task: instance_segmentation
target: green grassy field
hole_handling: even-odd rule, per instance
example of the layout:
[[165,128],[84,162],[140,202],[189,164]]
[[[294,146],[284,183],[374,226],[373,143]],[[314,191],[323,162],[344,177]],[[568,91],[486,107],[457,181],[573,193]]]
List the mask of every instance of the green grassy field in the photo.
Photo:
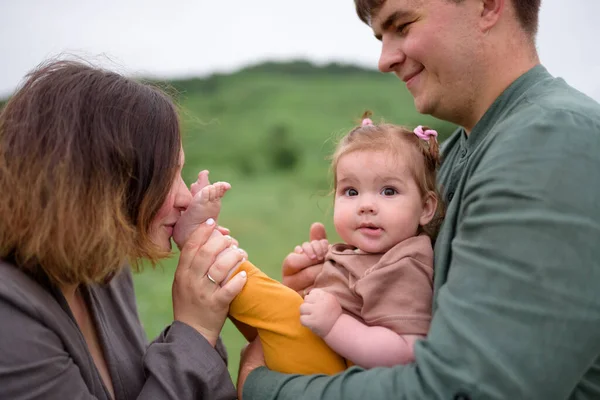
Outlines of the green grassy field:
[[[233,187],[224,200],[222,213],[219,222],[230,228],[242,247],[248,252],[250,260],[272,277],[280,279],[281,275],[280,268],[282,260],[295,245],[304,241],[311,222],[319,220],[325,222],[332,237],[335,237],[330,218],[330,201],[328,197],[305,188],[298,188],[288,176],[275,175],[249,181],[241,179],[232,180]],[[141,273],[135,275],[136,292],[141,318],[149,338],[153,338],[172,320],[171,297],[171,285],[177,259],[176,255],[154,270],[147,268]],[[223,337],[230,356],[230,373],[236,377],[240,350],[246,341],[228,320],[223,331]]]
[[[210,169],[212,181],[223,180],[232,183],[232,189],[225,197],[219,223],[230,228],[232,233],[249,255],[250,260],[272,277],[280,279],[281,261],[296,245],[306,240],[309,226],[314,221],[322,221],[327,227],[331,240],[337,239],[331,223],[332,216],[328,157],[337,138],[353,127],[365,109],[373,111],[375,121],[384,120],[412,127],[421,124],[432,126],[445,137],[453,130],[453,126],[416,113],[411,96],[396,77],[357,69],[316,68],[302,63],[283,65],[268,65],[250,69],[226,76],[215,76],[205,79],[169,82],[178,92],[177,98],[180,105],[186,156],[184,179],[190,184],[200,169]],[[141,318],[150,339],[172,321],[171,284],[178,257],[174,256],[154,270],[147,268],[135,277],[136,291]],[[230,355],[230,373],[236,378],[240,350],[246,341],[228,321],[222,334]]]

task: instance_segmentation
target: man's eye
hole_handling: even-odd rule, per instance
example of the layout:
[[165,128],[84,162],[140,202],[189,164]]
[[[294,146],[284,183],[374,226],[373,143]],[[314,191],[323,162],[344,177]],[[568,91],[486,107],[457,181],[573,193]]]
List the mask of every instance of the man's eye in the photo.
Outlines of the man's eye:
[[385,188],[382,190],[382,194],[385,196],[392,196],[398,193],[397,192],[395,189],[391,188]]
[[396,28],[396,32],[403,35],[407,33],[408,28],[411,23],[405,23],[400,25]]
[[344,193],[345,193],[346,196],[356,196],[358,195],[358,191],[356,189],[350,188],[351,189],[346,189]]

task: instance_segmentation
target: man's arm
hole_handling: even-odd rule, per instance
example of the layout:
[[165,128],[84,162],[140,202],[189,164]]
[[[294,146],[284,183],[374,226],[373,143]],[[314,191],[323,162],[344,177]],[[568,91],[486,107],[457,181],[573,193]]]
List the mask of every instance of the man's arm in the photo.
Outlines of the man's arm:
[[[438,305],[427,339],[415,344],[415,364],[364,371],[356,367],[332,377],[282,375],[260,368],[250,373],[244,389],[244,400],[265,399],[345,399],[384,398],[409,399],[448,399],[462,393],[472,398],[501,399],[531,399],[568,398],[600,353],[600,245],[599,193],[600,169],[598,140],[582,137],[576,141],[565,134],[574,126],[586,127],[585,121],[568,121],[572,116],[566,115],[562,127],[558,118],[541,127],[517,132],[493,154],[488,154],[468,183],[461,209],[464,216],[452,242],[452,261],[447,280],[438,293]],[[562,133],[565,139],[555,138]]]

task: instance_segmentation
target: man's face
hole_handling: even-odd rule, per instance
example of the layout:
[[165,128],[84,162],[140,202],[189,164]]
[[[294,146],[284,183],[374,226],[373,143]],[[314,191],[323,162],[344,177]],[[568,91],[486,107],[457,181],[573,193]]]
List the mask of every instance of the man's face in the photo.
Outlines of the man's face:
[[376,14],[372,18],[371,25],[375,35],[383,43],[378,68],[383,72],[393,72],[404,82],[414,98],[415,106],[419,112],[433,115],[439,118],[452,121],[460,120],[473,103],[477,86],[477,74],[479,61],[477,19],[482,11],[478,8],[479,2],[468,0],[458,4],[449,0],[387,0]]

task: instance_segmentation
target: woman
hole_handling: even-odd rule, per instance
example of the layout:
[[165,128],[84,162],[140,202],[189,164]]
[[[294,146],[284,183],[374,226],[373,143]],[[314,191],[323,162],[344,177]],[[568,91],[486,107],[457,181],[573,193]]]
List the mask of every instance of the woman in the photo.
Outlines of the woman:
[[228,271],[244,258],[229,236],[210,236],[216,225],[212,219],[201,225],[185,244],[177,243],[182,249],[173,285],[173,322],[148,346],[138,317],[128,261],[136,268],[141,258],[154,262],[170,254],[172,230],[192,198],[180,175],[184,160],[177,114],[172,101],[160,91],[117,74],[72,61],[52,61],[32,72],[22,87],[14,94],[0,114],[0,322],[0,386],[3,398],[85,399],[184,398],[229,399],[237,397],[226,367],[226,355],[219,336],[230,302],[246,283],[243,274],[222,287],[218,286]]

